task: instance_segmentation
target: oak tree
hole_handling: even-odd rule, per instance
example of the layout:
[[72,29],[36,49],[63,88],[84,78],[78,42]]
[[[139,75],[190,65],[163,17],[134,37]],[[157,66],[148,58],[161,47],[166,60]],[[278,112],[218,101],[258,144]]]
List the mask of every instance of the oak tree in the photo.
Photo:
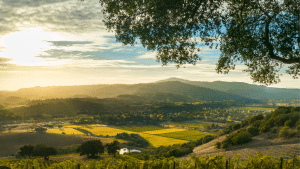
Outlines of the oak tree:
[[290,65],[286,71],[296,79],[300,72],[300,1],[296,0],[269,0],[265,1],[261,0],[99,0],[103,8],[104,20],[106,27],[116,33],[116,40],[126,45],[134,45],[139,40],[146,49],[154,51],[157,51],[157,60],[162,62],[163,66],[169,63],[176,63],[177,67],[186,64],[195,64],[201,60],[200,55],[200,46],[204,44],[210,47],[220,48],[221,54],[216,67],[218,73],[227,73],[235,68],[237,62],[244,63],[248,68],[244,71],[249,72],[253,81],[267,85],[280,82],[279,73],[280,68],[284,65]]

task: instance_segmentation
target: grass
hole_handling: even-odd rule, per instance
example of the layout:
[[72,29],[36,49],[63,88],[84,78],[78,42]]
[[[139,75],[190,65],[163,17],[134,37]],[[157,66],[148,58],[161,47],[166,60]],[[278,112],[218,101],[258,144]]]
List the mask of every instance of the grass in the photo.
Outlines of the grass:
[[103,126],[105,127],[101,127],[87,128],[81,128],[84,129],[96,135],[100,135],[107,136],[105,135],[111,136],[115,136],[119,133],[121,133],[125,132],[130,134],[132,133],[136,133],[134,132],[128,131],[115,128],[107,127]]
[[174,132],[185,131],[187,130],[185,129],[171,128],[169,129],[164,129],[160,130],[148,131],[142,133],[149,134],[161,134]]
[[205,126],[209,126],[213,123],[172,123],[169,125],[164,125],[164,126],[169,127],[173,127],[188,128],[195,128],[204,129]]
[[156,135],[147,134],[141,133],[140,135],[147,140],[148,140],[151,145],[155,147],[163,146],[167,146],[175,144],[181,144],[189,142],[185,140],[181,140],[172,138],[164,137]]
[[53,128],[55,129],[49,129],[48,128],[47,133],[62,134],[62,132],[63,132],[68,135],[74,135],[72,134],[77,135],[85,135],[85,134],[79,131],[72,128],[65,128],[59,129]]
[[273,111],[277,108],[272,108],[258,107],[241,107],[241,109],[254,110],[269,110]]
[[157,147],[165,145],[166,146],[176,144],[180,144],[188,142],[189,141],[165,137],[159,136],[157,135],[147,134],[139,132],[128,131],[110,127],[96,127],[92,128],[81,128],[91,132],[92,133],[98,135],[102,135],[106,136],[107,135],[112,136],[116,136],[118,132],[119,133],[125,132],[130,134],[135,133],[133,134],[138,134],[144,138],[149,141],[149,142],[152,146]]
[[159,134],[159,136],[167,137],[172,138],[178,139],[191,141],[195,141],[206,136],[206,135],[210,135],[209,134],[203,133],[199,131],[193,130],[188,130],[184,131],[180,131],[176,132],[168,133]]
[[24,133],[31,132],[31,130],[9,130],[11,131],[6,131],[2,132],[3,134],[8,133]]
[[150,125],[151,126],[128,126],[114,127],[115,128],[116,128],[129,131],[138,132],[142,132],[151,131],[164,129],[163,127]]

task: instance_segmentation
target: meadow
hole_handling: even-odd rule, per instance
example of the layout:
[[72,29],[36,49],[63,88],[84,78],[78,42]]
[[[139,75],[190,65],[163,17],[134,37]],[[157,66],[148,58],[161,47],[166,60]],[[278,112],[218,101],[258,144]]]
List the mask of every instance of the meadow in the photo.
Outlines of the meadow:
[[59,128],[56,128],[52,129],[48,129],[47,132],[48,133],[60,134],[64,133],[68,135],[85,135],[85,134],[75,129],[71,128],[65,128],[57,129]]
[[206,135],[210,135],[199,131],[193,130],[184,130],[186,131],[182,131],[166,133],[158,134],[160,136],[171,138],[179,139],[182,140],[195,141],[206,136]]
[[151,125],[147,126],[128,126],[114,127],[115,128],[116,128],[129,131],[138,132],[144,132],[158,130],[165,129],[165,128],[158,126]]

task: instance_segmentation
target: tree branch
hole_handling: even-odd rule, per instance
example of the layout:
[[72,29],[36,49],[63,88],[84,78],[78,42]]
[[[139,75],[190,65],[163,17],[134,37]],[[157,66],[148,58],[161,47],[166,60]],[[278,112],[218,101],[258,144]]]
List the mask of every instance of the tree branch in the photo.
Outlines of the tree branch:
[[269,57],[272,59],[274,59],[282,62],[288,64],[296,63],[300,63],[300,58],[291,58],[289,59],[280,57],[274,53],[274,48],[270,42],[269,39],[269,26],[273,17],[271,18],[269,18],[266,23],[265,30],[265,34],[264,43],[265,45],[268,49],[269,53]]

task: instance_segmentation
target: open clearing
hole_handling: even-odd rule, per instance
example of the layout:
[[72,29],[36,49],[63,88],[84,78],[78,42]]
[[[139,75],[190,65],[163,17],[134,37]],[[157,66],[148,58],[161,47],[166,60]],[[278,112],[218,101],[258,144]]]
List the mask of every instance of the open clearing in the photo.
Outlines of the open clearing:
[[31,133],[14,133],[0,134],[0,157],[4,157],[9,156],[12,154],[16,154],[16,153],[22,146],[32,144],[30,145],[35,145],[40,143],[44,143],[48,146],[60,147],[69,146],[73,144],[80,144],[84,142],[80,137],[69,135],[62,135],[46,133],[38,133],[35,132]]

